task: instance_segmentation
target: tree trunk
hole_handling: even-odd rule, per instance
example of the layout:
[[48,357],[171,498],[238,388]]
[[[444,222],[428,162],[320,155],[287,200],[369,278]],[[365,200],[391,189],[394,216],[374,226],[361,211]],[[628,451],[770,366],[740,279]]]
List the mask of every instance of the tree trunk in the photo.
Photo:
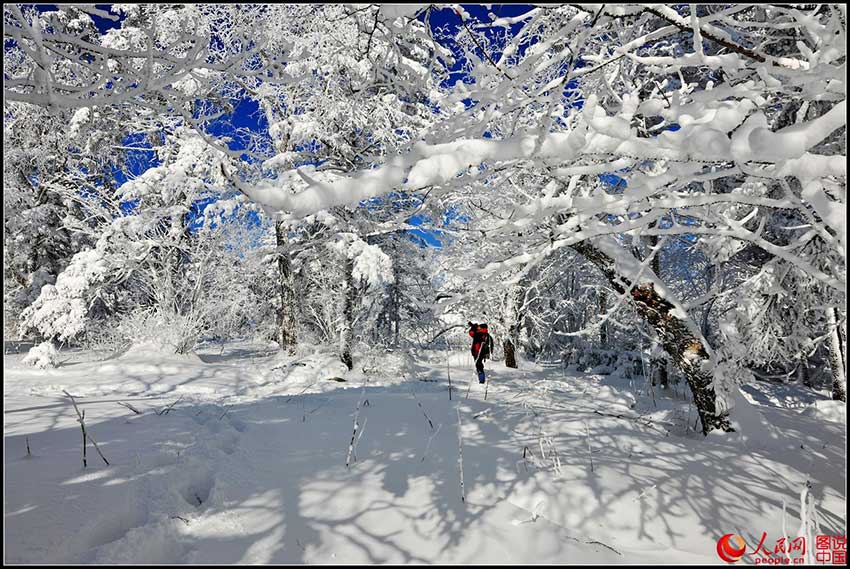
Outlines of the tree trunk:
[[[711,373],[703,368],[703,364],[708,360],[708,354],[700,339],[694,336],[682,319],[675,315],[672,304],[660,296],[651,283],[646,283],[632,288],[631,295],[639,315],[651,325],[660,340],[663,348],[686,378],[693,395],[694,403],[701,421],[703,433],[707,435],[710,431],[717,429],[727,432],[734,431],[730,423],[728,412],[718,412]],[[616,272],[614,260],[586,241],[572,245],[572,248],[596,266],[606,277],[614,290],[622,294],[633,284]]]
[[[667,363],[665,358],[658,358],[653,362],[653,366],[658,370],[658,378],[660,385],[663,389],[667,389],[669,385],[669,379],[667,369]],[[650,267],[657,277],[663,282],[663,278],[661,272],[661,251],[656,251],[651,261]],[[659,237],[656,235],[648,236],[649,244],[654,250],[658,245]],[[658,222],[654,222],[649,226],[655,227]],[[655,385],[654,380],[651,384]]]
[[809,388],[813,387],[808,369],[807,362],[805,357],[800,357],[797,368],[797,373],[798,381],[803,385]]
[[347,257],[344,262],[343,288],[342,293],[340,313],[340,358],[350,371],[353,367],[353,361],[351,353],[352,349],[353,333],[353,319],[354,297],[355,290],[353,276],[353,260]]
[[667,361],[663,356],[658,358],[652,358],[650,362],[653,369],[653,373],[652,375],[651,382],[652,386],[659,385],[666,390],[669,386],[669,376],[667,370]]
[[[838,335],[838,342],[840,350],[841,357],[846,369],[846,332],[845,328],[846,324],[845,322],[845,326],[837,325]],[[840,314],[837,308],[835,310],[835,316],[836,320],[840,320]]]
[[[716,296],[713,296],[703,307],[701,323],[701,331],[705,339],[710,342],[712,341],[710,323],[710,318],[711,310],[716,300]],[[713,289],[717,274],[717,267],[714,263],[710,263],[706,269],[707,275],[706,294]]]
[[[607,350],[609,342],[608,326],[607,321],[600,326],[599,333],[600,346],[602,350]],[[607,307],[607,294],[602,290],[597,290],[597,302],[600,316],[605,314]]]
[[827,321],[829,328],[829,358],[833,381],[833,400],[846,401],[846,387],[845,364],[843,358],[835,308],[827,308]]
[[516,362],[515,351],[515,347],[509,336],[503,341],[503,349],[505,357],[505,366],[507,367],[516,369],[518,367]]
[[398,260],[394,260],[393,265],[393,269],[394,281],[390,288],[390,299],[391,299],[389,320],[392,337],[392,347],[398,347],[399,343],[400,320],[401,288],[401,275],[398,266]]
[[667,364],[666,360],[661,359],[658,369],[659,371],[659,379],[660,385],[663,389],[667,389],[669,386],[669,380],[668,373],[666,368]]
[[297,343],[297,336],[296,313],[294,284],[289,255],[287,233],[284,222],[277,221],[275,227],[279,275],[280,298],[281,304],[279,318],[279,330],[278,339],[281,349],[286,351],[291,355],[295,354]]
[[505,306],[505,315],[504,320],[507,333],[503,343],[503,349],[505,356],[505,363],[506,367],[517,369],[518,366],[516,362],[516,347],[519,343],[519,334],[521,326],[522,316],[521,311],[525,290],[521,283],[513,286],[507,294]]

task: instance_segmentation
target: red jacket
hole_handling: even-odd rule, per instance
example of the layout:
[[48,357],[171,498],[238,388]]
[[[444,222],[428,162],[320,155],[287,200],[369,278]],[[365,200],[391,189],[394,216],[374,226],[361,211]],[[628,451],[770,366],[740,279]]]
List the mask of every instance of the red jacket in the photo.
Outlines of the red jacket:
[[491,355],[493,344],[492,337],[489,335],[487,326],[480,326],[469,330],[469,334],[473,339],[473,343],[471,347],[472,356],[477,360],[480,353],[482,359],[486,359]]

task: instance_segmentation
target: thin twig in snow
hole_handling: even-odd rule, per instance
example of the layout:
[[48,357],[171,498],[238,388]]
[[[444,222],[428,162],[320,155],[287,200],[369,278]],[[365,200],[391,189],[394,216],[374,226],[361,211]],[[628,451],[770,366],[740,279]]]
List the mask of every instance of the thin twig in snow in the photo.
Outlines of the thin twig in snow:
[[420,409],[422,410],[423,414],[428,422],[432,431],[434,430],[434,426],[424,407],[418,399],[414,391],[411,387],[411,393]]
[[513,523],[514,526],[521,525],[527,523],[533,523],[537,521],[540,517],[539,512],[540,506],[544,503],[542,500],[535,505],[534,509],[531,513],[531,517],[525,520],[514,520]]
[[528,472],[528,462],[529,462],[528,458],[532,459],[531,461],[534,466],[539,466],[531,450],[528,446],[524,446],[523,449],[522,461],[524,465],[526,472]]
[[315,382],[309,385],[300,391],[298,394],[292,395],[285,400],[285,402],[289,402],[292,398],[302,394],[308,389],[312,387],[318,383],[318,381]]
[[427,456],[431,446],[432,442],[439,432],[443,424],[439,424],[429,437],[426,447],[420,462],[424,462]]
[[[324,401],[319,405],[306,414],[312,414],[314,413],[323,407],[327,404],[329,400],[327,399]],[[364,401],[363,406],[366,407],[370,406],[368,399]],[[365,425],[365,420],[364,423]]]
[[365,394],[366,384],[365,382],[361,392],[361,396],[358,400],[356,407],[354,420],[352,437],[349,446],[346,462],[346,468],[350,467],[352,457],[354,448],[355,440],[359,426],[358,420],[362,403]]
[[473,419],[477,419],[489,413],[490,412],[492,408],[488,408],[483,411],[474,415],[473,418]]
[[585,542],[585,543],[590,544],[595,544],[600,545],[604,547],[621,556],[622,556],[622,553],[610,546],[602,542],[594,540],[590,541]]
[[181,400],[182,400],[182,394],[178,399],[173,402],[172,404],[158,412],[157,411],[157,415],[163,415],[168,414],[173,407]]
[[634,421],[638,423],[661,432],[665,433],[665,435],[669,434],[669,431],[664,431],[653,426],[653,423],[657,423],[663,425],[667,425],[672,427],[676,426],[674,424],[660,421],[655,421],[640,416],[636,417],[631,417],[626,415],[603,413],[595,409],[593,413],[602,416]]
[[140,415],[143,413],[135,408],[130,404],[123,402],[120,401],[116,403],[128,409],[134,413],[135,414]]
[[369,417],[365,417],[362,426],[359,430],[358,435],[354,443],[352,451],[353,458],[355,462],[357,461],[356,454],[356,450],[360,440],[362,439],[363,434],[365,431],[365,427]]
[[600,545],[608,549],[621,556],[623,554],[612,547],[604,543],[597,540],[585,540],[581,539],[568,535],[565,536],[572,541],[583,543]]
[[96,450],[107,466],[109,463],[100,450],[95,440],[90,433],[86,432],[84,420],[85,410],[81,413],[75,401],[74,397],[65,390],[63,390],[63,393],[68,396],[71,400],[78,417],[78,421],[81,425],[83,440],[83,460],[84,468],[87,467],[86,452],[86,441],[90,440],[93,444]]
[[557,448],[552,440],[544,430],[540,418],[539,414],[533,405],[529,403],[523,402],[522,406],[528,409],[533,414],[539,432],[538,439],[538,443],[540,450],[542,459],[546,460],[546,452],[544,446],[544,442],[549,448],[554,471],[558,474],[561,475],[561,463]]
[[85,412],[84,410],[80,416],[79,414],[79,421],[81,425],[82,433],[82,443],[83,445],[82,454],[83,465],[85,469],[87,466],[87,447],[87,439],[84,422],[84,416]]

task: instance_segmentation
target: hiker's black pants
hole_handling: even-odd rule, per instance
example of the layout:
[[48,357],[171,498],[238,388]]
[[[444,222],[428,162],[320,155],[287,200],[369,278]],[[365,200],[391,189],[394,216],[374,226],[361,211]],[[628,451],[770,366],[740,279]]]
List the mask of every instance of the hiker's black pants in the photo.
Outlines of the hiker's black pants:
[[484,371],[484,360],[485,359],[481,358],[477,360],[476,359],[475,367],[477,372],[479,372],[479,373]]

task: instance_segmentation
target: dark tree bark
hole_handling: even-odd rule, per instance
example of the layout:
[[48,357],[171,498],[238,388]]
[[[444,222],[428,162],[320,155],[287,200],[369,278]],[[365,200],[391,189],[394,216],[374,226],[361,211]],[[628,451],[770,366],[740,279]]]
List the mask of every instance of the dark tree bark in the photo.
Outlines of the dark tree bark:
[[718,412],[711,374],[703,369],[702,365],[708,358],[708,354],[700,339],[694,336],[684,321],[673,314],[674,305],[660,296],[651,283],[632,287],[633,283],[616,272],[614,260],[585,240],[571,247],[597,267],[606,277],[613,288],[621,294],[626,293],[627,287],[631,287],[631,295],[639,315],[651,325],[661,342],[663,348],[677,367],[681,370],[691,389],[704,434],[716,429],[728,432],[734,431],[727,412]]
[[295,296],[293,277],[290,262],[286,229],[282,221],[277,221],[275,226],[278,263],[278,272],[281,305],[279,316],[279,328],[278,341],[282,350],[286,350],[290,354],[294,354],[297,346],[297,334]]
[[832,394],[833,400],[846,401],[846,380],[844,359],[842,353],[838,322],[835,308],[827,308],[827,323],[829,327],[829,358],[833,381],[833,387]]
[[808,367],[807,362],[805,357],[800,357],[797,368],[797,373],[798,381],[803,385],[809,388],[813,388],[811,377],[808,371]]
[[353,317],[355,293],[355,289],[353,275],[354,264],[352,259],[346,257],[343,268],[344,276],[343,274],[344,281],[341,300],[340,317],[340,357],[342,361],[350,371],[353,367],[352,351],[353,333]]
[[503,349],[505,356],[505,366],[514,369],[518,367],[516,362],[515,351],[515,347],[513,343],[508,336],[503,343]]

